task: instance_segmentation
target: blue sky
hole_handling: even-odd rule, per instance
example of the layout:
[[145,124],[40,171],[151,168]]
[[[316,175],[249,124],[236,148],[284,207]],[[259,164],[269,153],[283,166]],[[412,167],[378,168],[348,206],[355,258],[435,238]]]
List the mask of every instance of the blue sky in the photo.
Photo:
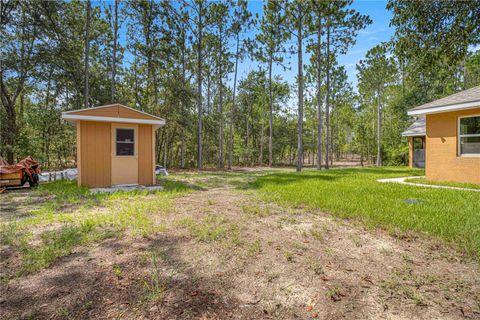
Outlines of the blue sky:
[[372,20],[372,24],[360,32],[357,39],[356,45],[351,48],[347,54],[339,57],[339,64],[345,66],[350,80],[355,86],[357,82],[355,65],[363,58],[368,50],[381,42],[390,40],[390,39],[394,32],[394,28],[389,26],[390,20],[392,16],[391,12],[386,9],[386,1],[355,1],[352,6],[354,8],[360,13],[369,15]]
[[[392,15],[386,8],[386,1],[362,0],[353,1],[352,7],[359,12],[363,14],[369,15],[373,23],[359,33],[356,44],[350,48],[347,54],[338,57],[339,64],[345,66],[350,81],[355,89],[357,82],[355,66],[365,55],[368,50],[383,41],[388,41],[394,33],[394,29],[388,26]],[[275,68],[274,75],[280,75],[291,84],[295,84],[295,77],[297,73],[297,55],[285,56],[286,61],[290,66],[290,70],[284,70],[280,67]],[[258,62],[246,59],[239,66],[238,80],[244,78],[250,70],[254,70],[258,68]],[[261,16],[262,12],[263,2],[259,0],[255,0],[248,3],[249,10],[254,14]],[[120,44],[126,45],[127,33],[125,22],[120,29]],[[130,54],[126,52],[124,64],[128,65],[128,60],[132,58]],[[258,30],[251,30],[245,35],[253,37]],[[305,53],[304,59],[304,63],[308,63],[309,59],[309,54]],[[113,5],[113,1],[106,1],[102,3],[108,5]],[[101,5],[102,1],[94,1],[94,6]],[[294,40],[289,40],[286,45],[290,46]],[[229,81],[231,85],[233,75],[229,75]],[[232,43],[232,51],[235,47]]]
[[[363,14],[369,15],[373,23],[359,33],[356,44],[350,48],[347,54],[338,57],[339,64],[345,67],[350,81],[355,89],[357,84],[356,71],[356,65],[365,55],[368,50],[381,42],[390,40],[394,32],[394,28],[389,26],[390,20],[392,16],[391,12],[386,9],[386,1],[354,1],[351,7]],[[297,73],[297,55],[286,56],[286,60],[291,66],[289,70],[284,70],[278,66],[273,73],[281,75],[291,84],[295,83],[295,77]],[[250,70],[258,68],[258,63],[246,59],[239,68],[239,76],[241,80]],[[262,11],[262,1],[250,1],[248,7],[251,12],[261,15]],[[305,52],[304,63],[308,63],[309,59],[309,55]],[[254,29],[249,34],[255,34]],[[292,40],[287,43],[290,45]]]

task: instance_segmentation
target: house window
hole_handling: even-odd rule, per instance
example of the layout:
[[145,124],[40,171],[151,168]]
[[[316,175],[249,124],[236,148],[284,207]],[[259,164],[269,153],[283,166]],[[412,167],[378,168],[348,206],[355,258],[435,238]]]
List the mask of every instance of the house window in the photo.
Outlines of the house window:
[[116,131],[116,155],[119,156],[133,156],[135,151],[135,143],[134,138],[135,134],[134,133],[134,129],[117,128]]
[[470,116],[468,117],[463,117],[459,119],[459,155],[480,155],[480,116]]

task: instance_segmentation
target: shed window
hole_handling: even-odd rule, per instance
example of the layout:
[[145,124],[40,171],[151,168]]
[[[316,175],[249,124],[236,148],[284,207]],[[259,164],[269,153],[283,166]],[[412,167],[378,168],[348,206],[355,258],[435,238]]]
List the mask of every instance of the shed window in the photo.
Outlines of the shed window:
[[116,155],[119,156],[132,156],[134,155],[135,147],[135,143],[134,139],[135,135],[134,133],[134,129],[130,129],[118,128],[116,130]]
[[469,117],[464,117],[460,118],[459,123],[459,155],[480,155],[480,116],[471,116]]

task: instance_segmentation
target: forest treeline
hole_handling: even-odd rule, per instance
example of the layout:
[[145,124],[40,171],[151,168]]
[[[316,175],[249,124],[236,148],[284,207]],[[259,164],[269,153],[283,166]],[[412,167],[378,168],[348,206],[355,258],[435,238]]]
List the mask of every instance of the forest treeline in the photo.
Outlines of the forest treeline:
[[[264,1],[262,14],[250,12],[247,1],[237,0],[214,1],[192,0],[168,1],[24,1],[0,0],[0,129],[1,133],[0,154],[11,163],[30,154],[48,168],[72,166],[76,153],[74,127],[61,121],[61,112],[113,103],[121,103],[164,118],[167,124],[157,131],[156,162],[167,166],[188,167],[250,165],[296,165],[299,171],[304,164],[328,168],[332,161],[354,154],[364,163],[404,164],[408,154],[407,142],[400,134],[411,123],[406,114],[407,109],[432,100],[480,84],[480,1],[414,1],[390,0],[385,4],[392,13],[391,26],[396,30],[391,40],[372,47],[357,65],[358,94],[349,82],[345,68],[338,63],[338,57],[349,52],[359,33],[372,23],[371,18],[352,9],[352,0],[322,1],[292,1],[274,0]],[[289,67],[297,73],[294,84],[281,74]],[[248,73],[238,71],[242,64],[251,64]],[[296,65],[288,65],[291,56],[295,56]]]

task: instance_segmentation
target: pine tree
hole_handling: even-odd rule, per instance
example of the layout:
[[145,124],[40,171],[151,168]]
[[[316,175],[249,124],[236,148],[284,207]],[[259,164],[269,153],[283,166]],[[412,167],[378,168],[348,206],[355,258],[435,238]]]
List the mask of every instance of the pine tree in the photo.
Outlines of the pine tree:
[[209,24],[216,27],[217,33],[215,37],[216,43],[215,49],[217,57],[218,105],[219,124],[218,153],[218,167],[223,170],[224,166],[224,106],[224,78],[229,66],[229,54],[226,49],[230,35],[230,20],[229,13],[230,7],[225,3],[213,3],[210,7]]
[[84,96],[85,101],[84,103],[84,107],[87,108],[90,106],[89,85],[89,78],[90,56],[90,35],[91,13],[91,0],[86,0],[86,15],[85,38],[85,64],[84,79],[85,77]]
[[296,169],[298,172],[302,170],[304,160],[303,155],[303,133],[304,111],[304,84],[303,67],[304,69],[303,60],[303,43],[306,31],[308,33],[308,27],[310,22],[308,13],[309,13],[308,3],[301,0],[296,0],[288,4],[286,8],[287,14],[287,28],[289,33],[297,40],[297,44],[294,50],[297,54],[298,63],[297,72],[297,81],[298,89],[297,93],[298,105],[298,121],[297,158],[297,164]]
[[369,17],[361,14],[350,8],[353,0],[340,0],[338,1],[328,1],[325,9],[326,49],[326,63],[325,67],[326,79],[326,94],[325,117],[326,132],[325,143],[325,168],[329,169],[329,162],[331,158],[330,148],[331,150],[330,137],[331,133],[330,128],[330,113],[331,85],[330,81],[332,65],[338,54],[345,54],[350,46],[354,45],[358,31],[366,27],[371,21]]
[[117,58],[118,38],[118,34],[120,26],[119,23],[118,11],[119,7],[119,0],[114,0],[113,19],[112,27],[113,39],[112,49],[111,74],[111,103],[116,103],[116,86],[117,64]]
[[396,69],[392,58],[387,57],[387,51],[386,44],[381,44],[374,47],[368,51],[364,60],[361,60],[357,67],[358,72],[359,88],[360,92],[364,94],[369,94],[376,95],[377,113],[377,166],[381,166],[382,164],[381,122],[381,115],[383,95],[387,85],[394,81],[396,72]]
[[264,5],[262,18],[260,22],[260,33],[256,35],[255,52],[254,56],[260,61],[267,64],[268,68],[268,82],[269,104],[269,166],[273,166],[273,121],[274,105],[272,80],[273,66],[275,64],[283,64],[283,56],[286,50],[284,44],[288,37],[288,35],[285,29],[285,18],[284,11],[281,6],[282,2],[279,0],[268,0]]
[[251,13],[248,11],[247,6],[248,2],[245,0],[238,0],[233,14],[234,15],[230,33],[231,32],[234,37],[236,50],[235,51],[234,76],[232,98],[232,108],[230,114],[229,134],[228,153],[228,169],[231,170],[233,161],[233,138],[234,120],[236,109],[236,94],[237,82],[238,64],[245,52],[243,42],[240,38],[242,33],[250,27],[252,27],[253,22]]

